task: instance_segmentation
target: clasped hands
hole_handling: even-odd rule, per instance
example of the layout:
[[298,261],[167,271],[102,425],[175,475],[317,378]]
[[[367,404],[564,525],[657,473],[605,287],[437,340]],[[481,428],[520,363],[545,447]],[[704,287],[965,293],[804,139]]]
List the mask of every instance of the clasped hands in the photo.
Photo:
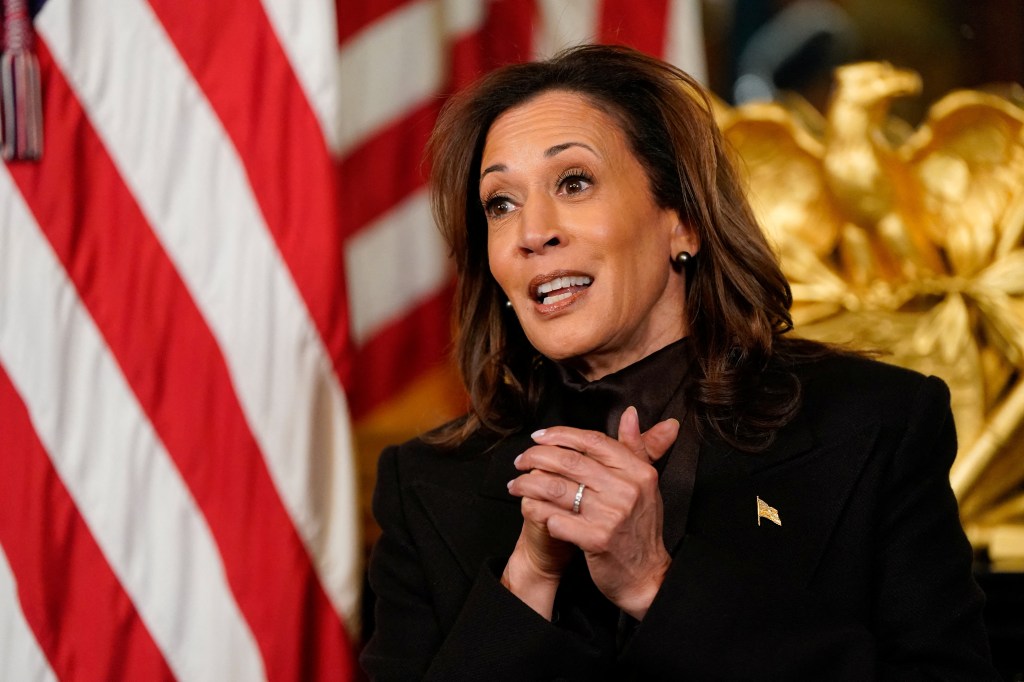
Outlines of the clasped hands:
[[[538,613],[550,620],[557,586],[576,546],[583,551],[593,582],[609,600],[635,619],[642,619],[660,587],[671,561],[662,539],[663,507],[654,463],[663,456],[678,437],[679,422],[674,419],[663,420],[641,435],[636,409],[630,406],[620,418],[618,441],[600,432],[558,426],[533,433],[534,444],[514,461],[517,469],[526,472],[509,482],[509,493],[522,498],[523,529],[501,579],[503,584]],[[584,487],[577,514],[572,511],[581,483]]]

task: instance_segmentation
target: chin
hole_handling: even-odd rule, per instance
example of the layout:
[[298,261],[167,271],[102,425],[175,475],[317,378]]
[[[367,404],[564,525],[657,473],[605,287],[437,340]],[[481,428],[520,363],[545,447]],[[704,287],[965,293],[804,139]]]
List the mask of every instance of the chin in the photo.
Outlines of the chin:
[[527,334],[527,338],[536,350],[549,359],[558,362],[562,362],[586,356],[592,350],[592,346],[580,339],[546,335],[541,339]]

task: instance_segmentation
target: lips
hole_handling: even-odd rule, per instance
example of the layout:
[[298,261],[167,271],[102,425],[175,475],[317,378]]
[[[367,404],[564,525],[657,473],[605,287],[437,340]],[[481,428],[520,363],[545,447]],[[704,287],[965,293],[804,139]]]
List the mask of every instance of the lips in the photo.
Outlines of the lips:
[[530,290],[532,299],[543,306],[552,305],[567,300],[592,284],[593,280],[591,276],[582,273],[566,272],[557,272],[537,277],[531,283]]

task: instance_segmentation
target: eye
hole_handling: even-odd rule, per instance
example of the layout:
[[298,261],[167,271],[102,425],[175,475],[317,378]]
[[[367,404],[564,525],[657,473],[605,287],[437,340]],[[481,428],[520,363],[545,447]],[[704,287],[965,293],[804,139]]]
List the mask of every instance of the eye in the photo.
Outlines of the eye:
[[515,209],[515,205],[509,197],[501,195],[496,195],[484,199],[483,204],[485,215],[489,218],[499,218],[506,215]]
[[559,176],[557,184],[559,191],[569,196],[578,194],[588,189],[592,186],[592,179],[589,174],[581,169],[576,168],[565,171]]

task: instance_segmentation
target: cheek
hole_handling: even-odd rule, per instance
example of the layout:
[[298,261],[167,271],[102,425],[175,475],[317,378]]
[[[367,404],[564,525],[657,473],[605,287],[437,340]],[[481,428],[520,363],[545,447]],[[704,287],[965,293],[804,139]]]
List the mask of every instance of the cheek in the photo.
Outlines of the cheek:
[[671,245],[670,235],[654,221],[646,221],[641,218],[635,223],[621,224],[608,230],[603,241],[604,249],[627,275],[631,273],[641,278],[648,278],[653,273],[662,270],[670,260],[669,253]]
[[626,298],[642,306],[649,298],[658,296],[666,287],[670,276],[671,264],[668,256],[669,244],[667,240],[658,235],[649,234],[646,238],[632,238],[619,240],[613,244],[609,243],[610,251],[615,254],[614,267],[616,278],[616,295]]
[[507,293],[511,286],[512,269],[510,260],[500,246],[495,244],[493,239],[489,239],[488,246],[488,265],[492,276],[503,290]]

